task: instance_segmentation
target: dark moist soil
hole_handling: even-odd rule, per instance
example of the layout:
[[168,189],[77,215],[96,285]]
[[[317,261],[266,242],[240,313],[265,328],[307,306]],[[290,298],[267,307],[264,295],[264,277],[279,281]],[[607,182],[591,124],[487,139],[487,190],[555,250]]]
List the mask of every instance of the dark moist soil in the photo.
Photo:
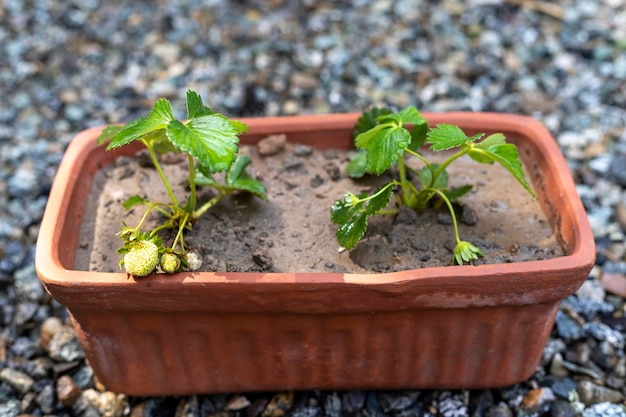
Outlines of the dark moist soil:
[[[267,139],[257,147],[241,147],[240,152],[249,155],[253,161],[248,171],[267,185],[268,202],[244,193],[229,196],[205,214],[185,236],[186,246],[202,255],[202,271],[347,272],[355,273],[388,272],[450,264],[455,241],[450,214],[444,209],[419,213],[401,207],[397,215],[373,217],[363,240],[351,251],[342,251],[335,239],[336,226],[330,222],[330,206],[347,191],[355,193],[371,190],[388,179],[384,177],[371,177],[355,181],[345,175],[345,166],[352,155],[351,151],[330,150],[318,151],[306,146],[285,143],[280,136]],[[563,254],[539,205],[511,176],[505,169],[497,165],[481,165],[469,159],[460,158],[449,168],[451,185],[476,184],[472,192],[462,198],[463,205],[458,208],[461,238],[477,245],[486,255],[474,264],[516,262],[552,258]],[[135,158],[119,158],[114,164],[99,172],[95,180],[83,224],[76,262],[77,269],[107,272],[119,271],[117,249],[122,243],[116,235],[123,221],[134,227],[143,213],[141,206],[126,214],[120,203],[137,193],[154,201],[170,201],[158,176],[145,155]],[[164,169],[176,188],[179,201],[185,201],[187,168],[178,154],[164,159]],[[212,197],[212,190],[200,191],[200,203]],[[153,215],[149,226],[154,226],[158,216]],[[168,242],[172,234],[162,236]],[[435,160],[445,155],[433,155]]]

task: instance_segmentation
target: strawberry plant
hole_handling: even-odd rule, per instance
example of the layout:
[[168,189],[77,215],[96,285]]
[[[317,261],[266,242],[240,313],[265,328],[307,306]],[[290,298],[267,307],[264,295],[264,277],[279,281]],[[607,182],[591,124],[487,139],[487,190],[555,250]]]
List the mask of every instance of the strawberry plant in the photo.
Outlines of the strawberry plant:
[[[447,169],[455,160],[466,155],[479,163],[491,164],[497,162],[507,169],[532,196],[536,196],[525,179],[517,148],[514,144],[507,143],[503,134],[497,133],[486,137],[482,134],[467,136],[459,126],[442,124],[430,129],[427,120],[412,106],[397,112],[375,108],[362,114],[355,127],[355,144],[357,152],[347,167],[348,175],[355,178],[368,174],[381,175],[393,166],[397,166],[397,177],[377,189],[370,194],[364,193],[358,195],[348,192],[331,207],[331,220],[339,226],[336,234],[339,244],[346,249],[353,249],[363,236],[367,228],[368,218],[376,214],[392,214],[398,211],[387,208],[395,192],[397,204],[403,204],[417,211],[445,205],[450,212],[456,242],[452,262],[461,265],[483,256],[482,251],[470,242],[461,239],[453,203],[472,190],[472,184],[451,188],[448,184],[449,175]],[[430,162],[419,150],[427,143],[434,152],[456,150],[441,164]],[[411,168],[404,159],[408,157],[417,158],[424,166],[420,169]],[[415,178],[415,182],[409,179],[409,171]]]
[[[129,198],[122,205],[127,211],[139,205],[147,207],[137,226],[131,227],[124,224],[119,234],[124,244],[118,251],[123,257],[119,264],[132,276],[145,276],[155,271],[158,265],[166,273],[175,273],[188,265],[193,252],[188,252],[184,240],[184,232],[191,229],[196,220],[225,197],[237,191],[245,191],[267,200],[264,184],[245,173],[251,159],[246,156],[238,156],[239,135],[247,131],[246,125],[216,112],[204,105],[200,96],[192,91],[188,91],[186,96],[187,120],[182,121],[175,118],[169,101],[163,98],[158,100],[148,116],[130,122],[123,126],[107,126],[97,140],[100,145],[108,141],[107,150],[115,149],[138,140],[146,147],[152,163],[157,171],[170,198],[169,202],[153,202],[136,195]],[[166,152],[181,152],[187,154],[189,173],[189,195],[184,202],[179,201],[160,164],[158,155]],[[198,186],[209,186],[214,188],[217,195],[199,206],[197,196]],[[164,221],[150,231],[141,230],[148,216],[153,211],[159,213]],[[173,229],[177,232],[170,246],[165,247],[159,233],[166,229]],[[223,173],[218,180],[217,173]]]

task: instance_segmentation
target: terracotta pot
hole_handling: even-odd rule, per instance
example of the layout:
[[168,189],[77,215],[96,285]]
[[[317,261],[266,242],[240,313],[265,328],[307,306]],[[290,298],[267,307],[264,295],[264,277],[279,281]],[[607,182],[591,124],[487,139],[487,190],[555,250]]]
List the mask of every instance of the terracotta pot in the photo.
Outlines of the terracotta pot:
[[[594,263],[595,247],[588,221],[565,162],[555,141],[541,124],[529,117],[482,113],[425,114],[432,125],[444,122],[457,124],[469,132],[501,132],[517,144],[543,208],[566,255],[555,259],[508,264],[427,268],[382,274],[292,273],[181,273],[173,276],[155,275],[135,281],[124,273],[85,272],[73,269],[81,219],[95,172],[118,156],[134,152],[132,147],[108,153],[96,145],[99,128],[80,133],[70,145],[57,174],[41,226],[36,255],[36,267],[41,280],[52,296],[68,308],[88,359],[98,378],[110,390],[135,395],[157,395],[295,389],[481,388],[503,386],[525,380],[535,371],[550,333],[561,300],[574,292],[585,280]],[[270,133],[287,133],[288,140],[321,148],[352,146],[351,133],[358,114],[247,119],[251,131],[241,140],[251,144]]]

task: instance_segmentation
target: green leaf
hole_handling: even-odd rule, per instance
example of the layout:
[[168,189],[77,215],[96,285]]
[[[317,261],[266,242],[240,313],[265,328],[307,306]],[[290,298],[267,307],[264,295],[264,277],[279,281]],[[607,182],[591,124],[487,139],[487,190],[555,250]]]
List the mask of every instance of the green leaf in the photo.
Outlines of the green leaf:
[[519,158],[519,154],[516,145],[506,143],[504,144],[498,144],[481,151],[496,161],[509,171],[518,181],[532,196],[536,198],[536,196],[529,184],[525,179],[522,164]]
[[377,118],[382,115],[392,114],[392,111],[388,108],[384,107],[380,108],[376,107],[372,107],[372,108],[368,110],[363,112],[356,122],[354,131],[353,136],[355,137],[362,133],[367,131],[377,125]]
[[356,137],[354,142],[356,147],[362,149],[367,149],[369,144],[375,136],[390,129],[395,127],[391,124],[386,124],[382,125],[377,125],[370,129],[360,134]]
[[493,164],[495,160],[489,155],[485,153],[480,151],[476,151],[476,149],[481,150],[486,150],[492,146],[506,144],[505,136],[500,133],[496,133],[475,144],[470,150],[468,154],[471,158],[480,163],[487,164]]
[[188,120],[204,116],[215,115],[222,117],[230,122],[232,126],[238,134],[244,133],[248,131],[248,127],[245,123],[235,120],[230,120],[225,116],[212,110],[212,109],[204,105],[202,101],[201,96],[192,90],[188,90],[186,103],[187,103]]
[[349,163],[347,164],[346,169],[347,174],[352,178],[360,178],[364,176],[367,172],[366,165],[367,158],[367,154],[365,150],[359,149],[353,156]]
[[154,122],[158,122],[165,125],[170,121],[175,119],[171,106],[170,102],[164,98],[159,98],[155,104],[148,118]]
[[426,143],[429,126],[426,121],[423,123],[414,125],[411,131],[411,141],[408,147],[411,150],[416,152]]
[[143,204],[148,204],[151,202],[150,201],[138,195],[135,195],[130,197],[122,203],[123,208],[127,211],[131,209],[132,207]]
[[475,147],[468,152],[469,156],[474,160],[479,163],[486,164],[493,164],[496,160],[487,153],[479,150],[478,151]]
[[386,115],[382,115],[377,118],[377,122],[381,124],[388,123],[396,123],[401,125],[406,124],[420,124],[425,122],[425,120],[420,114],[418,110],[414,106],[410,106],[400,111]]
[[401,156],[411,140],[411,135],[406,129],[390,124],[384,124],[375,127],[367,132],[361,134],[355,139],[355,143],[359,148],[366,149],[367,153],[366,158],[366,167],[367,171],[375,174],[381,174],[393,164]]
[[127,144],[149,133],[159,129],[164,129],[171,121],[175,120],[169,101],[161,97],[155,104],[150,114],[147,118],[141,119],[128,124],[115,135],[106,149],[109,150],[117,148]]
[[266,188],[263,183],[249,176],[245,168],[250,164],[251,160],[247,155],[240,155],[231,166],[230,170],[226,174],[226,183],[229,188],[237,190],[246,191],[256,195],[265,201],[267,200],[267,193]]
[[157,131],[159,132],[163,132],[165,137],[165,140],[159,140],[154,143],[154,147],[155,151],[161,154],[172,153],[178,153],[181,151],[177,147],[168,140],[167,141],[167,136],[165,135],[165,131]]
[[354,217],[352,221],[340,225],[336,233],[337,241],[343,248],[350,249],[354,248],[363,236],[367,228],[367,216],[363,216]]
[[501,145],[506,143],[506,139],[504,134],[500,133],[490,135],[483,140],[479,142],[475,143],[475,147],[482,149],[487,149],[492,146],[497,145]]
[[451,188],[453,189],[443,191],[444,195],[451,201],[453,201],[457,200],[464,195],[468,193],[473,189],[472,185],[465,185],[463,186],[457,187]]
[[400,121],[404,124],[414,124],[414,125],[427,123],[426,119],[422,117],[419,111],[413,106],[410,106],[397,113]]
[[[432,186],[430,185],[432,180],[432,172],[427,166],[418,171],[418,175],[422,185],[422,188],[428,188],[426,187],[434,188],[439,190],[443,190],[447,187],[448,183],[448,173],[444,170],[437,178],[435,182]],[[433,163],[431,165],[434,171],[436,172],[440,166],[439,164]]]
[[340,225],[336,234],[339,244],[346,249],[352,249],[362,237],[366,231],[368,218],[383,209],[388,205],[393,193],[393,187],[388,184],[380,188],[373,193],[371,198],[367,198],[364,194],[357,197],[350,193],[346,194],[343,199],[337,200],[331,209],[331,220],[335,223]]
[[485,134],[480,134],[470,137],[466,136],[462,129],[457,126],[448,124],[440,124],[430,130],[427,135],[427,141],[431,146],[431,150],[436,151],[440,151],[458,147],[464,144],[475,141],[481,138]]
[[208,107],[204,105],[202,101],[201,96],[192,90],[188,90],[186,94],[186,100],[188,120],[198,117],[203,116],[214,114],[215,112]]
[[195,171],[195,181],[196,185],[201,186],[216,186],[218,183],[213,176],[209,168],[206,167],[199,163],[197,163]]
[[212,186],[210,187],[217,185],[217,181],[211,176],[209,177],[197,171],[196,170],[195,177],[195,182],[196,186]]
[[97,139],[98,146],[99,145],[101,145],[115,137],[117,133],[123,129],[123,126],[115,125],[111,125],[105,127]]
[[170,142],[165,129],[158,129],[142,136],[142,139],[147,142],[151,143],[155,151],[159,153],[164,154],[171,152],[176,153],[180,152],[180,150]]
[[242,134],[248,132],[248,125],[240,121],[236,120],[228,119],[232,126],[238,134]]
[[374,197],[367,201],[366,203],[364,212],[369,215],[373,215],[377,213],[388,205],[393,194],[393,187],[388,185],[388,184],[377,189],[374,193]]
[[[359,210],[362,206],[363,202],[354,203],[358,201],[358,198],[351,193],[347,192],[342,199],[336,201],[331,208],[331,221],[336,224],[342,224],[348,222],[352,216],[353,217],[356,212],[358,204]],[[362,197],[366,197],[366,195],[362,195]]]
[[180,149],[198,159],[199,163],[208,168],[213,173],[228,170],[235,159],[238,148],[239,139],[235,130],[229,120],[223,117],[213,114],[192,119],[186,125],[179,121],[175,120],[169,123],[167,127],[167,134],[170,141]]

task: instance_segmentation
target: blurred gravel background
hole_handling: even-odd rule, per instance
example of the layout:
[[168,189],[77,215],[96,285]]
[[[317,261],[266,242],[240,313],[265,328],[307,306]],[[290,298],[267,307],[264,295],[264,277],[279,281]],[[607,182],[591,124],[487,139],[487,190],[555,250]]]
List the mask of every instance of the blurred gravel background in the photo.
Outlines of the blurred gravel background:
[[[605,290],[625,282],[626,177],[626,0],[565,0],[554,3],[535,0],[469,0],[243,1],[99,1],[0,0],[0,284],[0,416],[71,416],[371,416],[585,416],[626,416],[624,405],[626,362],[624,352],[626,325],[624,294]],[[187,88],[195,89],[217,110],[235,116],[345,112],[360,111],[373,104],[396,106],[415,105],[422,111],[471,110],[528,114],[542,121],[558,141],[572,169],[591,222],[598,247],[598,264],[580,291],[565,301],[540,367],[530,380],[505,389],[465,392],[457,391],[246,393],[175,398],[130,398],[108,392],[95,381],[62,309],[45,295],[33,269],[33,255],[38,226],[56,169],[68,142],[80,130],[105,123],[123,122],[145,113],[157,97],[168,97],[180,109]]]

